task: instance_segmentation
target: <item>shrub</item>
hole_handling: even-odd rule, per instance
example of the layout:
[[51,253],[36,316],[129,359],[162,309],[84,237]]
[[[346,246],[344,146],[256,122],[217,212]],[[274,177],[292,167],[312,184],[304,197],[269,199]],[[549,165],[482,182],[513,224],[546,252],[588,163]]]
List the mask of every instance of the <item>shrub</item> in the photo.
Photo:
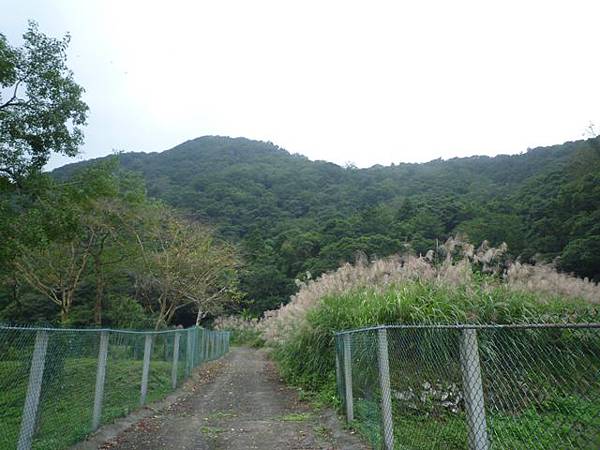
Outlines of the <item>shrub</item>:
[[213,326],[216,330],[231,331],[231,343],[234,345],[246,345],[254,347],[261,347],[264,345],[264,341],[261,330],[261,324],[259,320],[255,318],[245,318],[237,316],[230,316],[226,317],[220,317],[216,319]]

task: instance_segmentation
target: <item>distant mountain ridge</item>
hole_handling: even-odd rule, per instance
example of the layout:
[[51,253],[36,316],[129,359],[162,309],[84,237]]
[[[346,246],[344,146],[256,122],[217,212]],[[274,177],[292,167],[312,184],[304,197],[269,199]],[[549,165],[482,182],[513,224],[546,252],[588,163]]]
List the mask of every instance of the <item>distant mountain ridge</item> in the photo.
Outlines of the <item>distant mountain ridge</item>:
[[[458,233],[467,234],[475,243],[487,238],[493,243],[506,241],[514,254],[529,259],[538,254],[548,259],[559,257],[563,269],[598,278],[600,262],[585,249],[600,244],[600,138],[532,149],[520,155],[476,156],[418,163],[404,163],[360,169],[342,167],[330,162],[310,160],[304,156],[290,153],[272,143],[219,136],[205,136],[187,141],[162,153],[124,153],[119,156],[122,167],[144,174],[149,194],[184,210],[200,220],[214,224],[223,236],[240,243],[250,267],[245,282],[250,296],[258,302],[272,303],[283,299],[294,290],[293,279],[308,272],[314,275],[333,268],[358,252],[381,256],[399,251],[409,243],[416,252],[424,251],[439,239]],[[57,176],[65,177],[92,160],[67,165],[54,171]]]

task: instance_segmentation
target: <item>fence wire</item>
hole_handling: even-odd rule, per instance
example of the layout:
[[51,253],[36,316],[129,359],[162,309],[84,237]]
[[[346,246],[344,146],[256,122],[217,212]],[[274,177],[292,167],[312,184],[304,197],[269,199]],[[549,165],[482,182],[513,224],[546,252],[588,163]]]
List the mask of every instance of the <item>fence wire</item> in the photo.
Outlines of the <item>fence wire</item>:
[[600,449],[600,324],[587,324],[575,326],[534,325],[528,326],[391,326],[345,332],[336,334],[336,359],[338,390],[347,418],[376,448],[397,449]]
[[135,332],[120,330],[75,330],[0,326],[0,449],[63,449],[83,439],[101,425],[123,416],[145,404],[164,397],[191,375],[193,368],[207,361],[219,358],[229,351],[229,332],[212,331],[197,327],[157,332]]

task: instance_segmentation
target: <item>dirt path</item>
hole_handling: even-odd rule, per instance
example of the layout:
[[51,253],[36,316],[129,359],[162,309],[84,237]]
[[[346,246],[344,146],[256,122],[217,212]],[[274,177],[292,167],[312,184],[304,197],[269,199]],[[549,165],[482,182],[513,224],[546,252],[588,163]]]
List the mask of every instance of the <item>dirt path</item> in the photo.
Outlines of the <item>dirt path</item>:
[[105,443],[103,449],[142,449],[146,450],[171,449],[278,449],[343,449],[356,450],[365,448],[356,437],[343,430],[333,411],[314,411],[298,399],[295,391],[283,385],[264,351],[245,348],[234,348],[230,354],[211,367],[208,381],[193,387],[190,393],[170,406],[135,424],[112,441]]

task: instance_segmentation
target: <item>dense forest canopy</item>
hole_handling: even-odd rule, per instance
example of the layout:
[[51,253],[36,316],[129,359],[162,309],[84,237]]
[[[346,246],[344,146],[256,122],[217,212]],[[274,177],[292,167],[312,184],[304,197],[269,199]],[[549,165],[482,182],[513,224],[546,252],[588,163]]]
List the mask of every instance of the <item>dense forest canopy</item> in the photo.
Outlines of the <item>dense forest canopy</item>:
[[[311,161],[301,155],[291,154],[271,143],[238,138],[207,136],[189,141],[163,153],[124,153],[119,156],[121,167],[143,174],[149,195],[184,211],[191,218],[214,225],[220,236],[239,245],[245,264],[239,285],[246,298],[240,307],[259,313],[286,301],[296,289],[295,280],[313,277],[353,259],[358,252],[371,256],[385,256],[402,250],[423,253],[451,235],[462,234],[475,243],[488,239],[492,245],[507,242],[512,257],[528,261],[552,261],[562,270],[600,280],[600,137],[543,148],[530,149],[521,155],[479,156],[432,161],[422,164],[403,164],[367,168],[341,167],[325,161]],[[53,173],[59,179],[67,179],[75,170],[93,162],[83,162],[62,167]]]

